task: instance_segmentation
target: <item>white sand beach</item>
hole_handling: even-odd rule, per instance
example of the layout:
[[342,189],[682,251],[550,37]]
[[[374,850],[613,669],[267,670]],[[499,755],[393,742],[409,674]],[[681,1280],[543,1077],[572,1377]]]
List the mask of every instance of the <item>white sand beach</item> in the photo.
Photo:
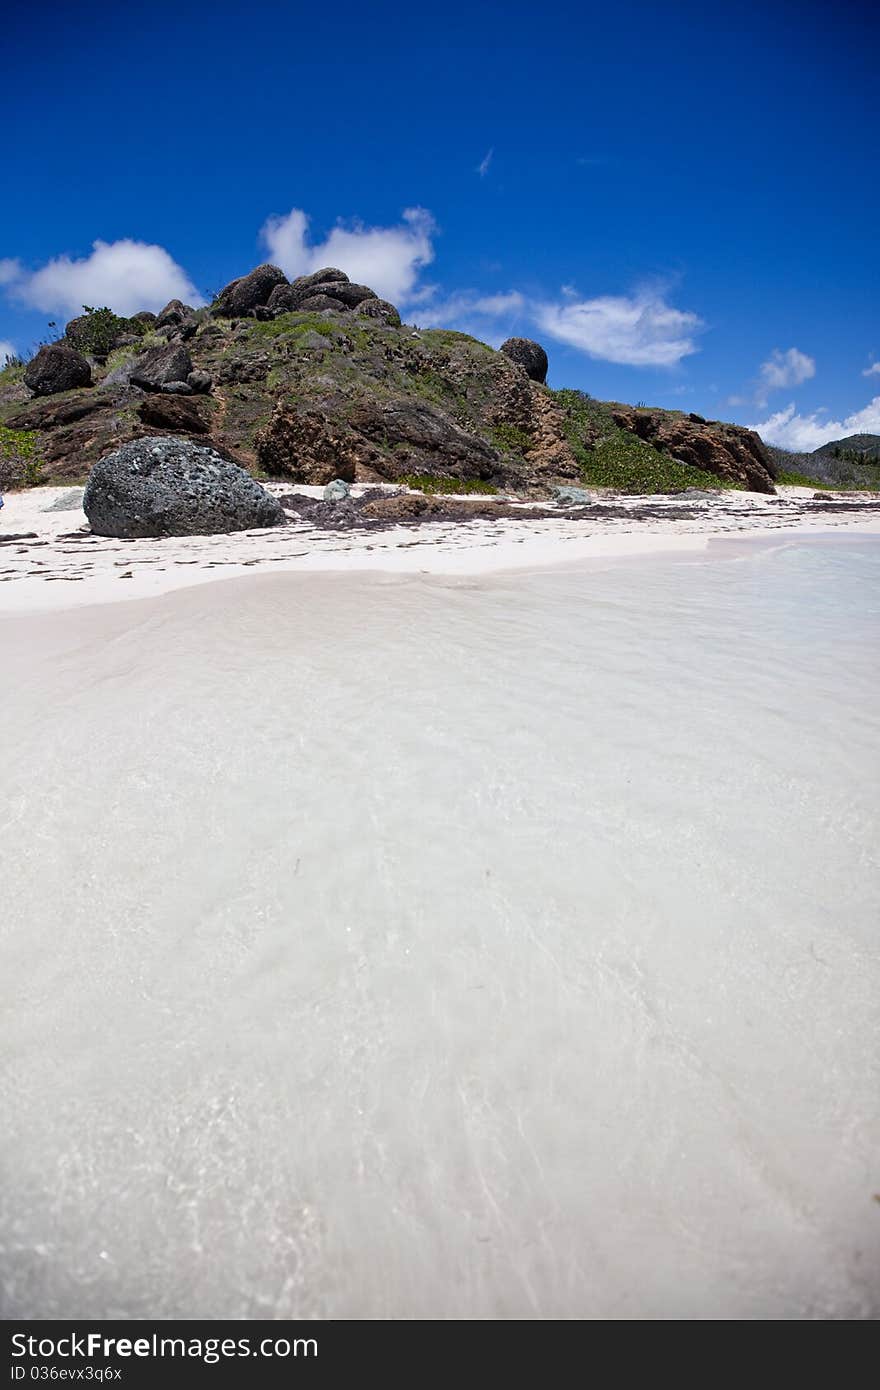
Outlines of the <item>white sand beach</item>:
[[284,532],[167,542],[77,542],[78,513],[36,511],[37,493],[10,497],[1,529],[39,536],[0,552],[4,741],[0,838],[4,883],[0,1185],[0,1285],[4,1317],[421,1318],[872,1318],[880,1314],[880,1024],[877,521],[815,518],[763,498],[697,522],[585,528],[570,520],[436,536],[420,531],[321,537]]
[[[192,585],[256,573],[372,572],[478,575],[639,554],[704,551],[714,537],[850,531],[880,534],[880,497],[876,494],[831,494],[815,502],[812,489],[781,487],[777,497],[735,490],[698,500],[601,495],[602,513],[588,519],[572,513],[549,520],[508,520],[392,527],[331,533],[300,524],[267,530],[219,535],[130,541],[92,535],[81,507],[82,489],[45,487],[9,494],[0,517],[0,611],[28,611],[152,596]],[[279,495],[290,492],[289,485],[268,483],[267,488]],[[321,488],[297,487],[297,492],[320,497]]]

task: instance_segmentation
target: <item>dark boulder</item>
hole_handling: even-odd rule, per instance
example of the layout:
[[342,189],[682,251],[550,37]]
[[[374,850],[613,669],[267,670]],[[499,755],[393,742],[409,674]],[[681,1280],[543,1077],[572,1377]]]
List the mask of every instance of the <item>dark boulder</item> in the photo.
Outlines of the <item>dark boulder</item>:
[[215,316],[235,318],[245,316],[252,310],[267,303],[274,288],[279,285],[287,284],[287,280],[280,268],[271,264],[262,264],[245,276],[232,282],[222,290],[212,310]]
[[311,313],[329,311],[338,313],[345,312],[345,307],[341,301],[322,293],[314,293],[307,297],[297,306],[299,311]]
[[159,312],[154,321],[154,326],[158,329],[180,325],[191,317],[195,311],[190,307],[184,304],[178,299],[173,299]]
[[131,317],[130,323],[140,325],[145,332],[153,328],[157,322],[157,315],[149,311],[140,311]]
[[187,382],[194,393],[201,394],[207,394],[211,392],[213,384],[212,377],[207,372],[196,370],[190,372],[187,378]]
[[349,279],[346,273],[336,268],[323,268],[313,273],[298,277],[291,282],[291,287],[300,291],[305,291],[316,285],[322,285],[333,282],[342,283],[348,283]]
[[362,301],[377,299],[375,292],[366,286],[341,281],[317,282],[312,288],[312,294],[316,295],[320,294],[338,300],[348,308],[353,308],[359,305]]
[[540,384],[545,384],[548,370],[548,359],[545,350],[536,341],[515,337],[509,339],[501,345],[501,351],[524,370],[530,379]]
[[138,408],[138,415],[145,425],[178,433],[207,433],[210,427],[200,412],[198,406],[192,399],[162,394],[151,394],[144,399]]
[[27,366],[23,378],[26,386],[37,396],[51,395],[91,384],[91,369],[85,357],[70,344],[60,342],[43,346]]
[[226,533],[274,526],[284,522],[284,513],[279,503],[240,467],[224,459],[211,448],[191,441],[165,436],[150,436],[130,442],[99,460],[89,476],[82,505],[95,534],[124,538]]
[[188,381],[180,380],[174,380],[164,383],[161,387],[161,393],[166,394],[180,396],[187,396],[193,394],[193,388],[189,385]]
[[194,367],[188,351],[181,343],[169,343],[168,345],[148,350],[132,366],[129,377],[132,384],[148,391],[160,391],[167,382],[184,382]]
[[290,284],[275,285],[265,305],[273,316],[280,313],[301,311],[310,312],[315,307],[309,302],[318,297],[333,298],[336,302],[333,306],[337,311],[344,306],[348,307],[372,295],[371,291],[364,292],[367,287],[351,286],[343,272],[332,269],[327,269],[297,279]]
[[278,284],[273,289],[266,303],[265,308],[271,316],[297,310],[302,301],[307,295],[290,284]]
[[368,298],[361,301],[357,306],[357,312],[382,321],[394,327],[399,327],[401,323],[400,313],[390,302],[377,298]]

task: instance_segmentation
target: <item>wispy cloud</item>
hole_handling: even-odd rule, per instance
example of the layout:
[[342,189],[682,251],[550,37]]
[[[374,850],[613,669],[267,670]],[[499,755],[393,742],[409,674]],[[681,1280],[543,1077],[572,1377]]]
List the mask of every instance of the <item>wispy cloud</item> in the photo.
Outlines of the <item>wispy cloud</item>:
[[143,309],[159,310],[172,298],[179,298],[196,307],[206,302],[185,272],[163,247],[127,239],[111,243],[96,240],[89,256],[77,259],[64,255],[55,258],[36,271],[27,271],[18,260],[1,262],[0,280],[15,299],[31,308],[54,313],[79,313],[84,305],[107,306],[121,314],[131,314]]
[[543,302],[533,306],[534,320],[541,331],[597,359],[623,365],[661,367],[671,367],[698,350],[695,338],[705,325],[695,313],[672,307],[658,289],[646,289],[629,296],[606,296],[583,300],[567,297],[565,302]]
[[494,154],[494,147],[489,149],[478,166],[476,171],[481,178],[485,178],[488,173]]
[[0,369],[6,363],[7,359],[16,357],[16,350],[12,342],[5,340],[0,340]]
[[534,299],[515,289],[489,296],[470,291],[433,295],[416,316],[423,327],[451,325],[491,343],[497,343],[515,330],[534,332],[564,343],[595,359],[631,366],[671,367],[698,350],[695,338],[704,325],[697,314],[672,307],[658,289],[645,289],[628,296],[581,299],[570,285],[563,287],[559,301]]
[[872,364],[866,369],[862,373],[863,376],[868,377],[875,375],[880,375],[880,360]]
[[863,408],[842,419],[826,419],[826,410],[818,410],[810,414],[798,414],[794,403],[752,426],[766,442],[794,451],[809,452],[832,440],[860,433],[880,433],[880,396],[876,396]]
[[434,260],[433,238],[437,229],[433,218],[427,210],[417,207],[404,210],[401,223],[388,227],[368,227],[357,221],[349,225],[338,223],[322,241],[308,243],[309,218],[302,210],[294,208],[286,216],[270,216],[261,229],[261,237],[271,257],[291,278],[331,265],[343,270],[355,281],[367,284],[382,296],[396,303],[405,303],[413,294],[420,270]]
[[774,349],[769,358],[760,365],[759,372],[759,383],[756,395],[756,405],[766,405],[769,394],[778,390],[796,387],[815,376],[816,368],[815,359],[793,347],[785,351]]

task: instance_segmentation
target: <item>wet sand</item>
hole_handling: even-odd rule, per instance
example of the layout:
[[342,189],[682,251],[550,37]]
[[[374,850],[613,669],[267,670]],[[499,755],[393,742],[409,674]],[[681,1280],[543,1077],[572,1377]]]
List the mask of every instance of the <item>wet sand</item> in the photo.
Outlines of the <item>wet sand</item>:
[[283,574],[191,587],[157,598],[0,615],[5,723],[0,833],[4,881],[0,1182],[0,1286],[5,1317],[868,1318],[880,1314],[880,1053],[877,540],[809,544],[792,535],[773,546],[726,541],[683,555],[497,575]]

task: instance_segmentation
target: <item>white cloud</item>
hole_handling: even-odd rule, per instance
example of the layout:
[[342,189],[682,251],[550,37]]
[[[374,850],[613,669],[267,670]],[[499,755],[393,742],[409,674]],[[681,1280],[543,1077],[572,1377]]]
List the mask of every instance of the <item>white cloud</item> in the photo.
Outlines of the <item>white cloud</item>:
[[487,175],[491,164],[494,152],[494,148],[490,148],[478,166],[476,171],[482,179]]
[[760,385],[755,404],[765,405],[768,394],[777,390],[798,386],[805,381],[814,377],[816,369],[815,359],[793,347],[784,352],[778,349],[774,349],[769,359],[762,363],[759,370],[760,376]]
[[273,260],[292,278],[328,266],[344,270],[353,281],[367,284],[379,294],[395,303],[402,303],[411,298],[420,270],[435,259],[432,241],[436,228],[432,215],[422,207],[404,210],[401,223],[391,227],[367,227],[357,221],[351,226],[337,224],[322,243],[307,245],[308,216],[297,208],[285,216],[270,216],[261,230],[261,236]]
[[658,290],[643,290],[630,297],[601,297],[588,300],[535,304],[533,311],[536,324],[543,332],[584,352],[591,357],[623,365],[667,367],[676,365],[684,357],[697,351],[694,335],[704,326],[696,314],[671,307]]
[[862,376],[868,377],[875,375],[880,375],[880,361],[877,361],[862,372]]
[[60,255],[35,272],[20,271],[10,282],[13,295],[28,306],[48,312],[79,314],[83,306],[108,307],[121,314],[132,314],[143,309],[158,310],[175,297],[196,306],[206,302],[184,271],[162,247],[128,239],[112,243],[95,241],[90,255],[79,260]]
[[8,285],[13,283],[21,277],[22,273],[22,268],[21,263],[18,259],[12,258],[0,258],[0,285]]
[[16,356],[16,350],[13,344],[7,340],[0,340],[0,368],[1,370],[8,358],[12,358]]
[[880,394],[871,400],[867,406],[841,420],[826,419],[822,418],[827,412],[820,410],[808,415],[797,414],[794,403],[790,403],[787,408],[772,415],[766,420],[751,426],[766,442],[797,452],[809,452],[830,441],[859,433],[880,433]]

